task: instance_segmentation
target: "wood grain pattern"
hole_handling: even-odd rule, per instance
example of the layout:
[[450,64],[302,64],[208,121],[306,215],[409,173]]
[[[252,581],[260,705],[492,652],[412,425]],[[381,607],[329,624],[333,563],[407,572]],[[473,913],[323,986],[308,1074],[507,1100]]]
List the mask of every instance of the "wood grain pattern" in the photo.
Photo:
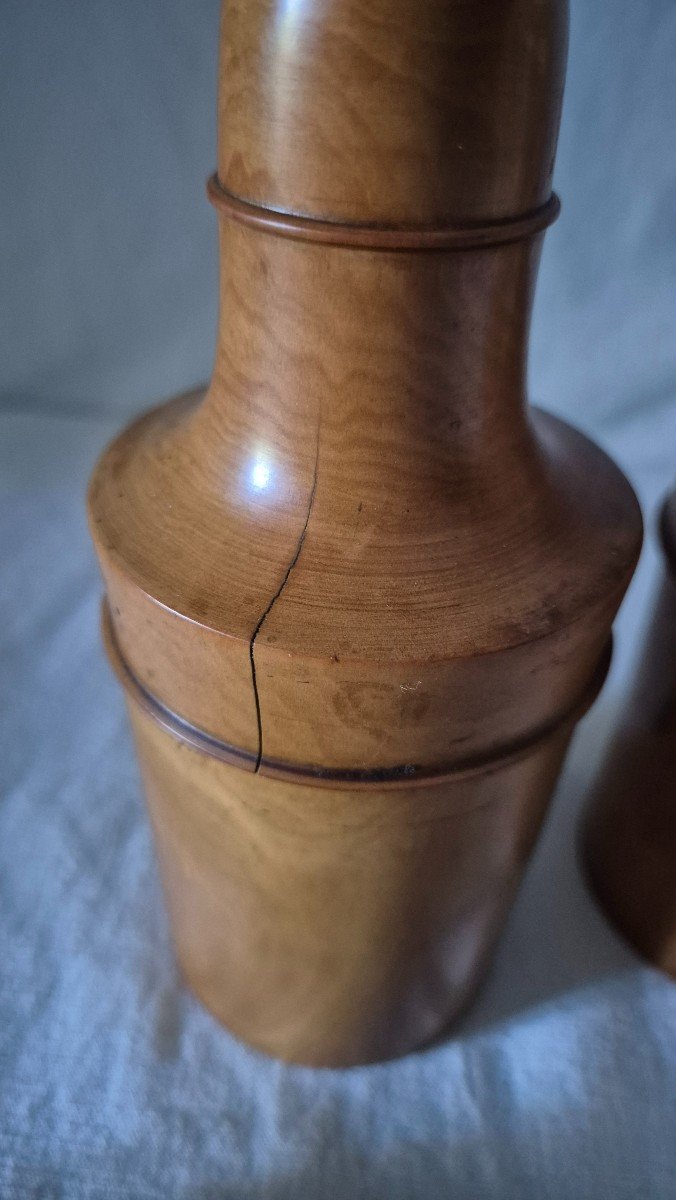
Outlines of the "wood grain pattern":
[[350,791],[289,784],[252,775],[197,752],[167,734],[134,703],[130,710],[182,974],[199,997],[233,1032],[267,1053],[314,1066],[348,1066],[403,1054],[435,1037],[466,1005],[482,975],[534,841],[570,732],[560,728],[531,754],[492,774],[414,789]]
[[644,957],[676,979],[676,490],[664,504],[661,527],[666,569],[655,607],[637,678],[616,738],[583,825],[583,857],[592,886],[606,912],[626,938]]
[[[640,529],[633,502],[608,503],[615,493],[629,497],[619,472],[598,449],[566,425],[525,406],[525,339],[538,247],[533,241],[469,252],[387,253],[303,244],[222,221],[221,327],[213,381],[203,404],[188,397],[143,418],[113,445],[92,485],[92,508],[122,653],[135,674],[171,708],[215,736],[253,751],[257,738],[248,650],[253,639],[264,756],[336,767],[426,766],[519,739],[571,708],[590,680],[633,566]],[[173,624],[166,610],[190,619]],[[147,608],[162,605],[157,622]]]
[[[198,972],[185,926],[177,935],[186,974],[211,1007],[253,1042],[304,1061],[351,1061],[417,1045],[468,996],[524,858],[520,852],[497,888],[480,879],[485,858],[531,842],[571,727],[601,673],[612,621],[639,555],[641,520],[633,493],[617,468],[584,436],[525,403],[528,326],[543,230],[559,208],[550,188],[565,52],[566,4],[551,0],[478,5],[456,0],[364,4],[355,0],[227,0],[222,28],[218,177],[209,187],[218,211],[221,253],[220,316],[214,372],[208,390],[175,400],[137,420],[104,454],[91,482],[90,516],[107,590],[116,660],[128,690],[175,923],[185,905],[201,965]],[[449,863],[429,867],[439,912],[471,911],[466,868],[489,906],[470,939],[434,918],[430,956],[453,963],[454,986],[419,1021],[393,1022],[416,984],[407,949],[379,966],[385,909],[376,909],[366,873],[346,874],[354,905],[334,882],[352,854],[342,832],[360,811],[378,813],[372,870],[399,891],[398,907],[418,907],[427,841],[406,831],[413,859],[394,858],[381,828],[390,798],[395,843],[411,818],[402,796],[416,793],[423,827],[426,807],[442,812]],[[345,978],[353,988],[358,971],[380,981],[341,1025],[348,987],[334,964],[317,1011],[308,1000],[318,975],[314,908],[303,915],[301,876],[263,820],[255,842],[276,889],[279,916],[258,901],[263,883],[241,834],[245,813],[260,806],[311,822],[297,832],[322,894],[337,893],[330,910],[336,943],[354,956]],[[264,943],[268,972],[295,996],[294,1030],[280,1019],[277,1036],[270,1005],[243,1003]],[[471,850],[453,815],[456,803],[481,805],[488,796],[480,837],[496,843]],[[180,804],[189,876],[169,860],[180,851],[162,830]],[[207,789],[215,816],[213,864],[200,831]],[[499,799],[516,822],[507,842]]]
[[443,225],[510,217],[535,209],[549,200],[562,97],[567,40],[567,3],[553,0],[439,0],[335,0],[313,3],[303,0],[229,0],[224,10],[220,82],[218,175],[224,187],[234,195],[266,208],[338,222]]

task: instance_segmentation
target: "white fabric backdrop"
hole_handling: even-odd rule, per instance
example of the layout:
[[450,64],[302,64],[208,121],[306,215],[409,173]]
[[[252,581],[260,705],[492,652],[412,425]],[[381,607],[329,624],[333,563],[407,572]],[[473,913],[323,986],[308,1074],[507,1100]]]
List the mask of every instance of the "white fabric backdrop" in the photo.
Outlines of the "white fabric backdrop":
[[[480,1002],[452,1041],[398,1063],[342,1073],[289,1069],[236,1045],[177,984],[122,703],[99,649],[97,614],[99,585],[82,515],[85,481],[96,453],[128,415],[209,375],[215,322],[215,228],[202,185],[213,164],[217,0],[86,0],[1,0],[0,276],[0,785],[0,1196],[4,1199],[299,1197],[605,1198],[676,1197],[676,987],[635,960],[605,924],[579,880],[573,845],[574,826],[623,698],[654,578],[656,552],[650,544],[618,624],[617,654],[608,687],[578,735],[541,842]],[[565,214],[547,239],[535,316],[531,375],[533,396],[600,439],[631,475],[649,518],[676,470],[675,203],[676,6],[672,0],[578,0],[573,9],[571,60],[557,177]]]

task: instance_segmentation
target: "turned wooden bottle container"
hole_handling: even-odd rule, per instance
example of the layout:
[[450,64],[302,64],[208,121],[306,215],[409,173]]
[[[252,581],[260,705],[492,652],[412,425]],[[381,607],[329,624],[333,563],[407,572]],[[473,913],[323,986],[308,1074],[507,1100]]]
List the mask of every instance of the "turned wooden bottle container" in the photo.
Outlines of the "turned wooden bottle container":
[[582,827],[582,850],[591,885],[607,915],[639,953],[676,979],[676,490],[663,506],[660,529],[666,567],[635,683],[615,741]]
[[234,1032],[267,1051],[305,1063],[346,1065],[403,1053],[437,1035],[470,999],[528,858],[575,721],[592,699],[607,665],[611,623],[634,567],[642,535],[632,489],[604,454],[564,423],[526,406],[524,380],[530,307],[543,231],[558,212],[551,181],[563,81],[567,12],[560,0],[488,1],[422,0],[228,0],[222,22],[218,170],[208,189],[218,212],[221,243],[220,321],[214,374],[207,394],[182,397],[136,421],[103,455],[90,486],[91,523],[106,583],[105,629],[110,652],[126,688],[180,964],[196,995]]

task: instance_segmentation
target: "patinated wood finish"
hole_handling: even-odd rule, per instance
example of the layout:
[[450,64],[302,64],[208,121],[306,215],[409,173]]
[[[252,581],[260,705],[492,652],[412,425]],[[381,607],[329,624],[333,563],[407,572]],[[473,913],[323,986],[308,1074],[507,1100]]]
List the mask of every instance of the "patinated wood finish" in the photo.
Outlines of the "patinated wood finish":
[[663,507],[661,529],[666,568],[635,685],[616,740],[583,827],[583,855],[592,886],[606,912],[630,943],[647,959],[676,978],[676,490]]
[[208,393],[179,398],[135,422],[105,453],[92,480],[89,510],[108,595],[107,639],[128,694],[182,967],[195,992],[240,1035],[271,1052],[304,1062],[342,1064],[404,1052],[439,1032],[471,994],[523,868],[574,723],[599,684],[607,657],[611,623],[633,570],[641,538],[640,515],[629,485],[601,451],[565,424],[525,405],[525,375],[528,323],[542,234],[559,209],[550,187],[564,71],[567,12],[560,0],[487,1],[422,0],[227,0],[222,27],[218,172],[209,185],[221,236],[221,308],[215,367]]

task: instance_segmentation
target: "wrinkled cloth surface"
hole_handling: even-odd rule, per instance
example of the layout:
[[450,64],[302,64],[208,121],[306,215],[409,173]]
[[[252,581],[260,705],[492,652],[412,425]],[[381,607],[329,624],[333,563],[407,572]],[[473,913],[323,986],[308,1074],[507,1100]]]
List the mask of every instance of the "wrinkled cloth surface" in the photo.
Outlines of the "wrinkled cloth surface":
[[5,0],[0,54],[5,180],[0,196],[0,369],[0,1200],[290,1200],[327,1197],[333,1200],[607,1200],[676,1197],[676,985],[640,963],[606,924],[581,881],[574,845],[576,824],[623,703],[656,582],[655,509],[676,471],[676,239],[673,235],[676,8],[671,0],[581,0],[574,5],[569,80],[557,175],[565,215],[548,235],[534,320],[530,391],[540,402],[593,434],[627,470],[643,502],[650,539],[617,626],[614,665],[602,696],[579,729],[537,850],[477,1005],[448,1041],[397,1062],[342,1072],[290,1068],[237,1044],[183,989],[177,978],[122,697],[103,658],[98,629],[100,584],[85,525],[83,491],[97,452],[127,418],[157,398],[193,385],[209,374],[215,324],[215,227],[201,190],[213,163],[217,0],[119,1]]

